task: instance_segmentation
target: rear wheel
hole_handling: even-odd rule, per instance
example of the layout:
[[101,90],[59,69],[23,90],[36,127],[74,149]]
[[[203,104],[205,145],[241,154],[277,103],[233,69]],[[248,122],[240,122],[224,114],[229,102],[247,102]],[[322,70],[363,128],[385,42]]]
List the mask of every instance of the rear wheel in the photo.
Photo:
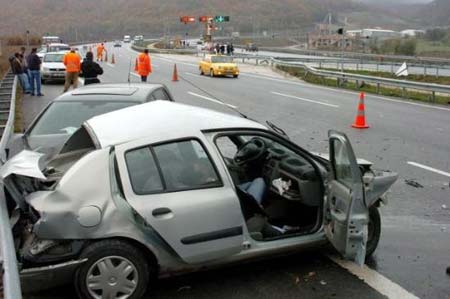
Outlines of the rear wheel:
[[233,75],[233,78],[238,78],[238,75]]
[[100,299],[106,298],[137,299],[143,297],[150,279],[150,269],[149,264],[142,252],[138,249],[126,242],[115,240],[105,240],[93,244],[87,247],[81,254],[80,259],[89,259],[75,272],[75,287],[79,298]]
[[204,75],[204,73],[201,67],[199,67],[200,75]]
[[371,256],[373,254],[377,247],[380,239],[381,233],[381,216],[379,210],[376,206],[372,206],[369,210],[369,215],[368,234],[368,238],[366,246],[366,258]]

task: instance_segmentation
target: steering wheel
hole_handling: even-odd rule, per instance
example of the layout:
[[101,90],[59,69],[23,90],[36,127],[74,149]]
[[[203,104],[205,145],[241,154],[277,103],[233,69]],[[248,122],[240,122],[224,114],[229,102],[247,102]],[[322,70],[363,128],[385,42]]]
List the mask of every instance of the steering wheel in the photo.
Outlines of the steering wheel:
[[258,137],[255,137],[243,144],[238,150],[233,159],[237,165],[243,165],[249,162],[257,160],[265,153],[267,146],[264,140]]

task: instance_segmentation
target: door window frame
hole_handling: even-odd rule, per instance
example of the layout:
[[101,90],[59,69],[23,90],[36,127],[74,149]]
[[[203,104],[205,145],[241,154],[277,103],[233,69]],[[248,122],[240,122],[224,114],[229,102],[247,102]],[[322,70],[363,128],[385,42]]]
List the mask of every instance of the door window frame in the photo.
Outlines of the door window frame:
[[[145,196],[155,194],[161,194],[179,192],[197,190],[220,188],[224,187],[223,179],[222,178],[214,160],[212,158],[207,148],[203,142],[198,138],[193,136],[191,137],[186,137],[163,141],[149,144],[125,150],[123,156],[125,164],[127,171],[128,180],[131,187],[132,192],[137,196]],[[172,189],[168,189],[164,176],[161,169],[159,160],[154,151],[154,147],[169,144],[176,143],[185,142],[188,141],[197,141],[204,151],[216,175],[218,180],[215,185],[182,188]],[[143,148],[148,148],[155,163],[161,181],[163,185],[163,189],[152,192],[138,193],[135,190],[131,180],[130,167],[129,169],[128,164],[126,158],[127,153],[138,150]]]

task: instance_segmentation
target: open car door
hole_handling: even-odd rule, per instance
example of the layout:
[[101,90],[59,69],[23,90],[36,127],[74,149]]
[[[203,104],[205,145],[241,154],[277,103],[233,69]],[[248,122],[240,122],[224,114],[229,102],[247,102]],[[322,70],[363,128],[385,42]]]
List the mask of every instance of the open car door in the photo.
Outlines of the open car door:
[[330,155],[331,167],[327,199],[325,203],[325,218],[324,222],[326,235],[334,247],[347,259],[352,260],[361,265],[364,263],[365,257],[367,236],[369,217],[368,209],[365,204],[364,199],[364,188],[361,171],[358,166],[354,152],[348,139],[345,134],[334,131],[329,131]]

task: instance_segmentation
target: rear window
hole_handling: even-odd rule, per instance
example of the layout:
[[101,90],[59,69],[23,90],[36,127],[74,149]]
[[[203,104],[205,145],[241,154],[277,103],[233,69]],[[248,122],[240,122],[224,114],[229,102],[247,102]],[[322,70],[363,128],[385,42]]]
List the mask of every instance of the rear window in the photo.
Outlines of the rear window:
[[87,101],[79,102],[65,101],[58,102],[53,102],[43,113],[37,121],[31,131],[29,136],[40,135],[65,134],[73,134],[81,125],[85,121],[95,116],[103,114],[128,107],[137,104],[133,102],[125,102]]

